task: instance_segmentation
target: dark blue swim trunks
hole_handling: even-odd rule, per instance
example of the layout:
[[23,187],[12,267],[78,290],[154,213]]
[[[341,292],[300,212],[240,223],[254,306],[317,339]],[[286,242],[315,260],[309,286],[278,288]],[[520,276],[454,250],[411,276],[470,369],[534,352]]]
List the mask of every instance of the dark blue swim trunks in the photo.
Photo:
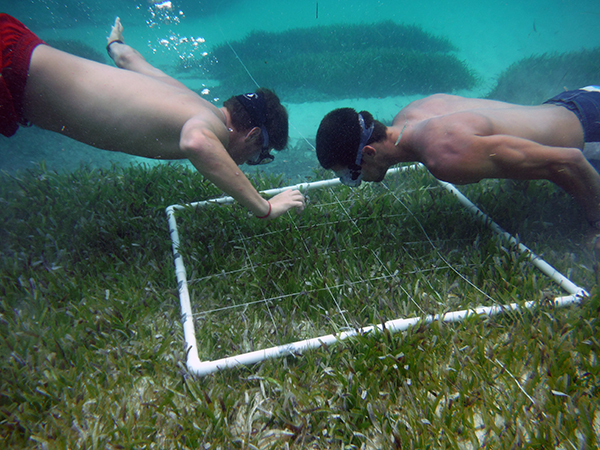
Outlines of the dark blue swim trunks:
[[600,86],[589,86],[576,90],[568,91],[561,93],[545,102],[546,103],[562,106],[573,112],[578,118],[582,125],[584,133],[584,140],[586,143],[595,142],[600,142]]

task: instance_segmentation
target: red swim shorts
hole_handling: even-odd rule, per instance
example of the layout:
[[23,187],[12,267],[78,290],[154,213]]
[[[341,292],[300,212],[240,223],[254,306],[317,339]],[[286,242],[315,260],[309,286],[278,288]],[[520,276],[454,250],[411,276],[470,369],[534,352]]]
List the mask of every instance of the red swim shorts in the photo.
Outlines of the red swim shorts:
[[8,137],[16,133],[19,124],[23,124],[25,121],[22,116],[23,112],[23,98],[32,53],[36,46],[45,43],[20,22],[7,14],[0,14],[0,133]]

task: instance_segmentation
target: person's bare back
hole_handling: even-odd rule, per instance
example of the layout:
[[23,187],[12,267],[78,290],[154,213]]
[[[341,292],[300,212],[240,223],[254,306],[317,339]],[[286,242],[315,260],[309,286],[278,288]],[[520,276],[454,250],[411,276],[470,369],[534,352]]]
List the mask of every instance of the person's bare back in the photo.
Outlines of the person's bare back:
[[441,94],[432,96],[413,102],[403,109],[395,118],[393,122],[394,126],[415,125],[427,121],[438,123],[445,128],[469,124],[472,133],[479,136],[500,135],[508,135],[530,140],[543,145],[572,148],[583,148],[583,131],[580,123],[574,115],[564,108],[552,105],[527,106],[511,104],[493,100],[469,98]]
[[101,64],[74,56],[41,44],[33,52],[25,95],[25,117],[37,126],[66,135],[77,140],[102,149],[125,152],[145,157],[165,159],[177,159],[186,157],[179,148],[180,133],[183,126],[191,117],[200,116],[219,138],[227,146],[227,131],[220,110],[189,89],[173,86],[146,75]]

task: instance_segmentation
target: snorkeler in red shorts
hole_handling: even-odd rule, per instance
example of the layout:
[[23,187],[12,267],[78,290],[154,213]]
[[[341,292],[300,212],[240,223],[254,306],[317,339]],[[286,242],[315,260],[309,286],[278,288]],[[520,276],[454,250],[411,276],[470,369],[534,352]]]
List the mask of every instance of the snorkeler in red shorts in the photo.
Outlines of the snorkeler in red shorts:
[[27,123],[23,118],[23,99],[27,78],[31,55],[36,46],[45,43],[21,23],[7,14],[0,14],[0,126],[0,133],[8,137],[16,133],[19,124],[24,125]]
[[140,53],[124,43],[122,22],[117,18],[108,39],[108,51],[117,68],[78,57],[46,45],[17,20],[5,14],[0,14],[1,77],[0,82],[0,134],[12,136],[20,124],[33,124],[103,150],[117,151],[153,159],[188,159],[201,174],[260,218],[273,219],[294,208],[300,211],[305,208],[304,196],[298,190],[290,189],[266,200],[251,184],[238,165],[266,163],[273,160],[270,149],[282,150],[288,142],[288,114],[278,98],[271,90],[259,88],[256,92],[232,97],[219,108],[165,73],[149,64]]

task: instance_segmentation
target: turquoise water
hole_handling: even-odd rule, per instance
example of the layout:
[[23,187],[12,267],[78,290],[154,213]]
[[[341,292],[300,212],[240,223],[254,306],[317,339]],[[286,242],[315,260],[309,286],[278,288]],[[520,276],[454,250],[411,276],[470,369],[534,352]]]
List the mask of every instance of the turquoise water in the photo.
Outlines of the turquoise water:
[[[447,39],[456,49],[451,53],[476,75],[476,86],[454,92],[466,96],[485,96],[496,86],[498,77],[514,63],[526,58],[547,53],[580,51],[600,46],[600,34],[597,30],[600,17],[600,4],[596,1],[576,1],[546,0],[485,2],[473,1],[394,1],[304,0],[285,2],[279,0],[208,2],[185,0],[173,0],[171,10],[147,1],[124,1],[84,2],[73,0],[38,0],[5,2],[1,9],[22,21],[44,40],[77,40],[105,56],[106,35],[116,15],[121,16],[125,27],[125,39],[151,62],[218,105],[224,99],[218,95],[225,88],[202,72],[181,70],[182,59],[207,60],[218,45],[237,43],[255,31],[283,32],[297,28],[324,27],[342,24],[374,24],[387,20],[399,24],[414,25],[433,35]],[[279,92],[290,113],[290,145],[268,169],[275,173],[283,173],[292,180],[309,176],[318,165],[311,143],[321,118],[332,108],[344,106],[366,109],[382,120],[390,120],[405,104],[432,92],[399,92],[395,95],[361,97],[360,93],[349,93],[346,98],[325,96],[320,100],[318,83],[303,83],[287,96]],[[58,135],[34,128],[21,129],[13,138],[0,137],[0,169],[10,172],[34,166],[43,161],[50,170],[73,170],[85,164],[93,167],[143,162],[156,163],[122,154],[97,150]],[[247,91],[256,86],[244,67],[252,64],[243,55],[236,70],[247,79]],[[365,75],[348,69],[347,77],[355,77],[358,86]],[[589,84],[600,84],[600,73],[597,78],[589,80]],[[348,48],[359,44],[350,38]],[[372,26],[372,33],[377,33],[377,26]],[[314,79],[319,80],[317,68]]]

